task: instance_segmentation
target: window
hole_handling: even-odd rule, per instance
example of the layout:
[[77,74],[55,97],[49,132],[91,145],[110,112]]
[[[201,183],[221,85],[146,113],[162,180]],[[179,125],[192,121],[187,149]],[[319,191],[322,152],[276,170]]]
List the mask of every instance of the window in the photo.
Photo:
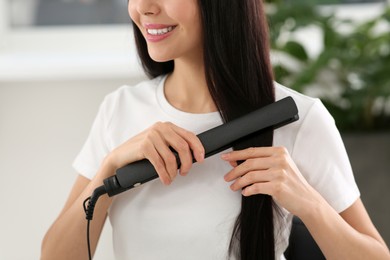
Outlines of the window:
[[37,26],[35,27],[46,26],[68,26],[91,25],[124,24],[130,21],[127,11],[127,0],[7,0],[8,4],[10,16],[10,26],[14,28],[26,27]]
[[32,80],[88,78],[108,78],[119,77],[126,78],[140,75],[141,70],[139,67],[133,39],[132,27],[127,11],[127,0],[0,0],[0,80]]

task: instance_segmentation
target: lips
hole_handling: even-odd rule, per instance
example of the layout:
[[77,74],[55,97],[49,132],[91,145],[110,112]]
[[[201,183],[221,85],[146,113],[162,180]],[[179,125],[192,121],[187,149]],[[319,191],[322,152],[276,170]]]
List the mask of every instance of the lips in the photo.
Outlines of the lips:
[[175,28],[174,26],[170,26],[165,28],[159,29],[147,29],[147,33],[151,35],[162,35],[167,33],[171,31]]
[[149,41],[153,42],[157,42],[165,39],[170,36],[176,27],[176,25],[152,24],[144,24],[144,28],[146,29],[146,33],[145,38]]

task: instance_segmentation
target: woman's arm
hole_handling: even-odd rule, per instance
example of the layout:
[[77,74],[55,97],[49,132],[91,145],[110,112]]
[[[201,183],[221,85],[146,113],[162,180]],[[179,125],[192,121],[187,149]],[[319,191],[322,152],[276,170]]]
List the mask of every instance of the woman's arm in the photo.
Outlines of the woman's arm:
[[389,251],[385,243],[372,223],[360,199],[358,199],[353,205],[338,215],[327,203],[322,203],[314,207],[314,210],[309,211],[305,214],[301,215],[305,224],[323,252],[327,259],[390,259]]
[[[96,187],[102,185],[104,178],[111,176],[114,172],[113,168],[106,163],[103,163],[98,173],[94,179],[90,180],[80,175],[77,178],[64,207],[58,217],[47,232],[42,242],[41,255],[41,260],[50,259],[88,259],[87,243],[86,238],[86,228],[87,222],[83,208],[83,201],[90,196]],[[95,252],[96,246],[106,219],[106,213],[112,199],[106,195],[102,195],[99,199],[95,208],[93,219],[91,222],[90,231],[91,251]]]
[[[87,259],[88,255],[86,239],[86,223],[85,213],[83,209],[83,201],[92,194],[95,188],[102,185],[104,179],[113,175],[115,170],[128,164],[145,158],[149,160],[156,170],[162,183],[168,185],[171,183],[178,173],[176,159],[170,148],[171,147],[177,151],[181,161],[180,174],[186,175],[192,166],[193,155],[199,163],[204,160],[204,147],[196,135],[168,122],[163,124],[159,122],[137,135],[133,137],[112,151],[103,161],[95,177],[91,180],[86,179],[85,177],[79,176],[75,183],[67,201],[62,211],[45,236],[42,245],[41,259]],[[112,200],[107,195],[103,195],[98,201],[96,205],[94,214],[90,229],[91,251],[95,252],[96,246],[106,219],[107,212]]]
[[[270,194],[276,202],[293,214],[302,219],[327,259],[390,259],[390,253],[385,243],[372,223],[360,199],[339,215],[315,189],[308,184],[298,169],[285,148],[279,147],[263,147],[261,148],[251,148],[222,155],[222,159],[229,161],[234,168],[224,176],[226,181],[233,181],[231,188],[234,192],[242,190],[243,196],[250,196],[256,194]],[[246,161],[237,166],[236,161]]]

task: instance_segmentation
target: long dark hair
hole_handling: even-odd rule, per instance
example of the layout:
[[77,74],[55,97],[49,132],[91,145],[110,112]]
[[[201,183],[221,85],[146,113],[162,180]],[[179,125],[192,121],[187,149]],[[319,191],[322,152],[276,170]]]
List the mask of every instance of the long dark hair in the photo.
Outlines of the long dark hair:
[[[269,55],[269,49],[268,28],[261,0],[198,0],[203,27],[204,47],[204,58],[206,78],[209,90],[224,122],[230,121],[242,115],[275,101],[274,93],[273,78]],[[248,197],[242,197],[242,208],[234,226],[228,254],[235,254],[243,260],[256,259],[275,259],[273,216],[273,205],[272,198],[267,195],[257,195]],[[134,33],[139,55],[146,73],[151,78],[172,72],[174,67],[174,61],[162,62],[155,62],[149,56],[145,40],[138,28],[134,25]],[[233,149],[242,149],[257,146],[271,146],[273,139],[273,129],[268,129],[235,144]]]

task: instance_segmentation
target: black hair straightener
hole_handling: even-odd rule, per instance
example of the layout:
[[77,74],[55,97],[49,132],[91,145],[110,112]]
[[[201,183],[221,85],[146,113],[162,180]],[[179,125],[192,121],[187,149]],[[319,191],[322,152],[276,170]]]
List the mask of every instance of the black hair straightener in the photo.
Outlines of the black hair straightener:
[[[222,125],[211,129],[198,135],[199,138],[205,149],[205,157],[208,157],[231,147],[236,142],[248,136],[256,133],[270,127],[274,129],[295,121],[299,119],[297,106],[291,97],[287,97],[282,99]],[[153,166],[146,158],[140,161],[134,162],[116,170],[116,174],[104,180],[103,185],[95,189],[92,195],[84,203],[84,208],[88,219],[92,219],[94,206],[98,198],[102,195],[107,193],[111,197],[155,179],[159,177]],[[177,153],[173,151],[176,156],[178,167],[180,167],[180,161]],[[88,207],[86,207],[86,203],[89,199]]]
[[[299,119],[297,106],[291,97],[287,97],[283,99],[268,105],[243,116],[202,133],[198,136],[205,149],[205,156],[206,158],[231,147],[238,141],[242,140],[249,136],[268,128],[276,129],[277,128],[295,121]],[[89,259],[92,259],[90,247],[89,234],[90,221],[92,221],[95,204],[100,196],[107,193],[111,197],[155,179],[159,177],[153,166],[146,158],[140,161],[134,162],[116,170],[116,174],[104,180],[103,185],[96,188],[90,197],[85,200],[83,204],[86,215],[87,223],[87,239]],[[178,169],[180,167],[180,160],[178,154],[172,150],[176,157]]]

